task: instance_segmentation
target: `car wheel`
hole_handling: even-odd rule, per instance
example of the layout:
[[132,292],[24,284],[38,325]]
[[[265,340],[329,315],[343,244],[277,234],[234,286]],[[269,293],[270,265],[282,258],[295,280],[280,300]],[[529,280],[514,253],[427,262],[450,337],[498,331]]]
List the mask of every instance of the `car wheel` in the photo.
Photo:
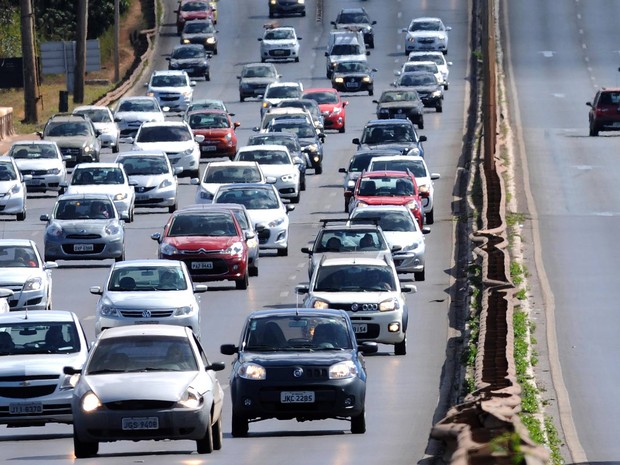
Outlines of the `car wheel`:
[[433,224],[434,222],[434,209],[425,214],[426,224]]
[[374,94],[374,88],[373,90],[372,88],[368,90],[368,94],[369,96],[373,96]]
[[306,185],[305,174],[303,174],[301,179],[300,182],[300,191],[305,191],[306,189]]
[[120,149],[119,145],[118,144],[118,143],[112,146],[112,152],[115,153],[119,153]]
[[231,433],[233,437],[242,437],[247,436],[248,430],[248,421],[246,418],[236,415],[233,411],[232,418],[232,429]]
[[295,63],[299,62],[299,57],[295,57],[294,62],[297,62]]
[[319,175],[322,174],[322,165],[319,164],[314,167],[315,174]]
[[346,198],[344,201],[344,209],[345,213],[349,213],[349,202]]
[[446,90],[446,92],[449,88],[449,84],[447,83],[445,84],[444,85],[444,90]]
[[277,255],[280,256],[288,256],[288,245],[286,248],[282,249],[277,249]]
[[358,415],[351,417],[351,434],[362,434],[366,432],[365,409]]
[[259,268],[255,266],[256,267],[250,267],[249,270],[249,276],[254,277],[258,276],[259,274]]
[[76,458],[86,458],[91,457],[97,454],[99,446],[99,442],[84,442],[79,439],[74,430],[74,454]]
[[246,275],[245,273],[242,279],[235,281],[236,289],[241,290],[246,290],[248,287],[249,281],[248,274],[246,271]]
[[245,97],[244,96],[240,94],[239,98],[240,102],[244,102],[245,101]]
[[133,206],[130,210],[129,214],[129,218],[128,222],[130,223],[133,223],[134,219],[134,209]]
[[424,281],[425,279],[425,270],[423,270],[419,272],[414,272],[414,277],[415,281]]
[[198,169],[191,171],[189,177],[192,178],[198,178],[200,177],[200,173],[199,169]]
[[419,129],[424,129],[424,123],[423,118],[420,118],[420,119],[417,125]]
[[214,48],[213,53],[215,55],[219,54],[218,53],[218,49],[216,48],[218,47]]
[[591,122],[590,126],[589,135],[594,137],[599,135],[599,131],[595,124]]
[[394,354],[399,356],[402,355],[406,355],[407,349],[407,343],[406,334],[405,337],[402,342],[394,344]]
[[168,207],[168,212],[171,213],[175,212],[176,211],[178,207],[178,204],[175,200],[175,203],[171,206]]
[[274,13],[270,11],[269,14],[269,18],[274,18]]
[[125,251],[123,250],[122,254],[120,255],[121,256],[115,257],[115,262],[120,262],[125,260]]
[[206,73],[204,77],[205,77],[205,81],[210,81],[210,73]]
[[19,221],[24,221],[26,218],[26,211],[24,208],[24,211],[16,215],[16,220]]
[[295,197],[291,198],[291,203],[298,204],[300,200],[300,196],[299,191],[298,193]]
[[440,104],[436,105],[436,109],[435,107],[437,113],[441,113],[443,110],[442,103],[438,103]]
[[265,58],[261,58],[261,62],[264,63],[266,62],[266,59]]
[[215,450],[221,450],[223,443],[223,434],[222,419],[221,414],[218,419],[212,428],[213,448]]
[[343,122],[343,126],[340,128],[339,128],[338,132],[341,133],[345,133],[346,127],[344,123]]
[[197,450],[198,454],[209,454],[214,451],[213,436],[213,428],[211,424],[211,419],[209,415],[208,419],[208,425],[203,438],[196,440]]

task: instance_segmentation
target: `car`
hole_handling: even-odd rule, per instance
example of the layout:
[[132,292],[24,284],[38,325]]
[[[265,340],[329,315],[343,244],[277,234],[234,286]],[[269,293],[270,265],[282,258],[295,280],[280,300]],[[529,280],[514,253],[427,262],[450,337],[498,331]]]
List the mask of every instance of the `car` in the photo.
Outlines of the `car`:
[[145,85],[147,88],[146,95],[156,98],[162,107],[165,107],[172,111],[177,111],[182,112],[186,110],[192,100],[193,94],[193,89],[196,85],[196,81],[191,81],[186,71],[180,70],[161,70],[153,72],[149,81]]
[[194,178],[199,176],[199,163],[201,155],[199,144],[204,141],[204,135],[194,135],[192,130],[188,123],[184,121],[166,121],[162,122],[143,123],[135,136],[132,140],[133,143],[132,150],[161,150],[165,152],[173,168],[182,168],[178,176]]
[[351,220],[376,220],[387,240],[390,247],[393,251],[392,256],[397,272],[402,273],[413,273],[416,281],[425,281],[425,239],[424,235],[430,233],[430,228],[420,228],[416,219],[409,209],[405,206],[375,205],[371,206],[357,207],[352,211],[350,216]]
[[232,437],[242,437],[247,435],[250,422],[275,418],[281,420],[295,419],[299,421],[318,420],[331,418],[349,420],[352,434],[363,434],[366,429],[365,411],[366,373],[364,355],[376,352],[377,345],[357,344],[350,319],[343,310],[317,310],[284,308],[259,310],[248,315],[243,327],[239,344],[224,344],[219,348],[222,354],[235,356],[229,381],[232,404]]
[[418,134],[412,122],[407,119],[399,118],[394,119],[385,119],[369,120],[365,125],[362,131],[362,137],[352,139],[352,143],[357,145],[358,150],[363,149],[383,149],[398,150],[403,154],[424,156],[424,148],[422,143],[427,140],[427,136]]
[[256,161],[260,166],[262,171],[267,178],[272,178],[275,180],[274,184],[281,198],[288,199],[293,203],[299,203],[300,197],[300,172],[286,146],[282,145],[250,145],[240,148],[234,160],[235,161]]
[[362,33],[358,31],[335,31],[329,34],[334,40],[328,40],[327,49],[325,53],[326,61],[326,78],[331,79],[336,64],[342,61],[365,61],[370,53],[366,48]]
[[452,64],[452,61],[447,61],[445,56],[442,52],[428,51],[414,51],[409,53],[408,58],[408,62],[425,61],[431,61],[435,62],[439,70],[443,77],[444,90],[447,90],[449,83],[449,68]]
[[41,140],[27,140],[14,142],[11,146],[7,154],[14,159],[17,166],[22,175],[26,175],[30,177],[25,181],[26,187],[28,193],[35,192],[59,191],[61,183],[66,182],[67,174],[64,158],[56,142]]
[[196,20],[209,20],[216,24],[217,24],[217,16],[211,2],[207,1],[187,0],[180,0],[178,4],[178,8],[173,12],[177,14],[176,20],[177,34],[181,35],[186,22]]
[[42,312],[22,310],[0,315],[0,423],[12,427],[42,426],[49,423],[71,424],[73,420],[71,403],[74,387],[70,376],[63,373],[65,365],[80,369],[87,358],[89,346],[84,330],[76,314],[68,311],[53,310]]
[[121,97],[114,113],[114,120],[119,126],[121,138],[127,138],[134,137],[143,122],[162,122],[165,120],[164,111],[168,112],[169,106],[162,109],[157,98],[144,96]]
[[449,84],[444,80],[444,76],[438,66],[434,61],[407,61],[403,63],[400,70],[394,73],[398,76],[407,72],[414,72],[418,71],[429,72],[435,75],[439,83],[443,86],[444,90],[448,90]]
[[374,73],[378,70],[375,68],[370,68],[367,61],[341,61],[336,63],[332,71],[331,82],[333,88],[341,92],[360,92],[367,91],[370,96],[374,95]]
[[335,256],[342,254],[353,256],[389,257],[399,248],[392,248],[388,243],[387,239],[377,221],[371,218],[365,218],[360,222],[347,218],[332,218],[328,219],[321,219],[321,225],[311,247],[302,247],[300,251],[308,255],[308,277],[311,278],[314,270],[325,256]]
[[300,46],[299,41],[303,38],[296,35],[295,27],[287,26],[278,27],[270,24],[265,26],[263,36],[257,40],[261,42],[260,51],[261,62],[265,62],[268,60],[292,60],[299,63],[299,50]]
[[71,167],[78,163],[85,162],[97,162],[100,158],[101,144],[99,139],[100,131],[96,130],[92,121],[86,116],[81,114],[57,113],[50,117],[46,123],[42,131],[38,131],[37,133],[41,139],[56,142],[59,147],[68,167]]
[[360,149],[352,155],[346,168],[339,168],[339,172],[344,174],[343,186],[344,192],[344,211],[348,213],[349,209],[350,200],[353,195],[353,191],[355,187],[357,179],[363,172],[367,171],[372,158],[381,156],[396,155],[401,156],[401,151],[394,149]]
[[425,107],[430,107],[434,108],[436,112],[442,112],[444,95],[443,90],[443,85],[438,82],[437,78],[434,74],[429,72],[416,71],[414,72],[407,72],[400,75],[392,85],[401,88],[412,88],[416,90],[420,99]]
[[158,258],[162,259],[181,260],[186,264],[193,281],[234,281],[236,288],[243,290],[247,289],[249,283],[248,250],[246,242],[248,238],[238,222],[233,212],[228,210],[182,209],[172,214],[163,229],[163,233],[154,233],[151,238],[159,243]]
[[296,135],[304,153],[307,155],[315,174],[321,174],[323,170],[323,147],[325,136],[322,132],[317,134],[316,128],[313,124],[303,121],[287,119],[278,119],[271,122],[267,128],[266,132],[280,132],[291,133]]
[[87,458],[97,454],[100,442],[179,439],[196,441],[197,453],[204,454],[221,449],[223,441],[222,420],[223,391],[214,373],[223,370],[225,365],[219,362],[211,363],[196,336],[187,328],[162,324],[158,325],[139,325],[109,329],[97,339],[83,368],[65,367],[64,373],[77,379],[72,397],[74,454],[76,458]]
[[408,307],[404,294],[417,291],[414,285],[404,285],[400,283],[393,261],[387,257],[379,258],[346,256],[348,257],[325,257],[315,269],[309,284],[299,284],[295,289],[296,294],[304,295],[303,307],[313,309],[332,309],[345,310],[350,317],[358,343],[366,341],[393,345],[395,355],[405,355],[407,351]]
[[64,195],[59,196],[50,214],[41,214],[40,220],[46,222],[44,238],[44,253],[45,261],[68,260],[99,260],[112,258],[117,261],[125,260],[125,250],[124,243],[125,231],[124,222],[121,218],[113,202],[107,194],[90,194]]
[[384,90],[378,100],[372,100],[376,105],[376,113],[377,119],[408,119],[420,129],[424,129],[424,105],[418,94],[417,90],[409,88],[394,88],[396,89]]
[[209,59],[211,54],[206,51],[205,47],[201,44],[182,44],[174,47],[169,57],[166,58],[169,63],[168,70],[181,70],[186,72],[190,77],[204,77],[206,82],[210,80],[210,66]]
[[64,188],[63,193],[70,194],[78,194],[101,193],[106,194],[112,199],[120,217],[128,222],[132,222],[134,218],[135,200],[135,194],[134,183],[130,181],[121,163],[101,163],[82,163],[76,166],[73,171],[70,184],[66,186],[60,186]]
[[134,185],[135,197],[135,207],[160,208],[167,208],[170,214],[178,208],[178,183],[177,176],[183,169],[179,167],[173,169],[164,151],[129,151],[118,155],[115,161],[123,166],[130,183]]
[[305,179],[306,169],[312,165],[306,152],[303,152],[298,138],[296,134],[281,132],[268,132],[252,135],[248,139],[247,146],[258,145],[282,145],[286,146],[292,158],[293,162],[297,167],[300,173],[300,190],[303,191],[306,189],[306,181]]
[[201,334],[199,300],[196,294],[207,292],[207,286],[202,284],[194,284],[185,263],[179,260],[157,259],[139,259],[113,263],[104,286],[90,286],[90,293],[100,296],[96,305],[95,322],[95,332],[97,336],[111,328],[122,326],[131,326],[139,324],[162,325],[176,325],[190,328],[199,339]]
[[440,178],[440,173],[430,173],[423,157],[418,156],[400,155],[392,156],[385,156],[373,157],[370,161],[367,170],[372,171],[390,170],[395,171],[409,171],[415,176],[419,191],[428,193],[428,195],[422,197],[423,210],[425,215],[425,224],[434,224],[434,183],[433,181]]
[[237,136],[235,131],[241,124],[237,121],[233,121],[227,112],[220,110],[215,110],[201,109],[192,111],[187,114],[187,121],[195,137],[199,135],[204,137],[203,141],[199,143],[201,158],[215,158],[223,156],[232,160],[237,150]]
[[357,180],[349,205],[349,211],[356,207],[371,205],[404,205],[408,207],[417,220],[421,230],[424,225],[424,216],[422,202],[422,198],[428,196],[428,191],[424,192],[420,192],[418,188],[415,176],[411,172],[393,171],[365,171]]
[[336,29],[343,30],[348,30],[352,29],[361,31],[363,35],[365,44],[370,48],[374,48],[374,34],[373,27],[378,21],[371,21],[369,16],[365,8],[357,7],[353,8],[344,8],[339,11],[335,21],[330,22]]
[[203,46],[207,52],[217,55],[218,53],[218,43],[217,34],[219,31],[215,29],[213,21],[209,20],[194,20],[185,22],[180,39],[181,44],[198,44]]
[[339,92],[333,88],[311,88],[303,90],[303,98],[315,100],[319,105],[323,117],[325,129],[336,129],[340,134],[346,131],[346,107],[349,102],[342,99]]
[[242,68],[237,78],[239,81],[239,98],[240,102],[244,102],[246,98],[260,98],[265,92],[268,85],[279,80],[281,77],[276,68],[272,63],[247,63]]
[[27,174],[25,175],[21,173],[15,160],[13,157],[0,157],[0,215],[15,215],[17,221],[25,221],[27,214],[27,187],[26,183],[31,180],[32,175]]
[[271,121],[278,118],[283,119],[298,119],[305,121],[314,125],[314,120],[309,111],[303,108],[295,107],[287,107],[271,106],[264,114],[261,120],[260,126],[253,127],[253,131],[258,132],[266,132],[268,126]]
[[246,162],[218,161],[214,161],[207,164],[204,171],[201,179],[196,178],[192,178],[191,183],[198,186],[195,197],[195,204],[212,203],[214,195],[220,185],[227,184],[266,183],[267,179],[263,173],[259,164],[254,161]]
[[43,260],[34,241],[27,239],[0,239],[0,288],[12,290],[13,295],[8,298],[8,303],[11,310],[48,310],[52,308],[52,275],[51,270],[59,266],[53,261]]
[[111,148],[113,153],[118,153],[120,149],[120,131],[118,126],[111,111],[107,106],[99,105],[82,105],[74,108],[72,114],[82,114],[90,118],[96,130],[99,131],[99,138],[102,148]]
[[316,101],[311,99],[300,98],[292,100],[287,99],[283,100],[273,106],[272,108],[298,108],[303,109],[309,112],[312,118],[313,122],[315,126],[319,132],[323,132],[324,128],[324,122],[319,105]]
[[220,99],[205,98],[203,99],[193,99],[184,114],[183,119],[185,121],[187,121],[187,115],[192,111],[200,110],[204,109],[217,110],[221,110],[227,112],[231,116],[235,116],[235,113],[230,112],[227,107],[225,103]]
[[273,18],[277,15],[280,16],[299,15],[303,17],[307,14],[306,13],[305,0],[268,0],[269,12],[269,18]]
[[260,117],[262,118],[265,112],[270,108],[284,100],[292,100],[301,98],[303,91],[303,84],[299,82],[289,81],[279,81],[268,84],[263,95],[262,99]]
[[289,243],[289,222],[288,213],[294,210],[295,205],[284,204],[273,184],[259,184],[249,183],[247,184],[235,184],[221,185],[215,193],[213,203],[238,203],[245,206],[249,213],[255,228],[258,232],[260,250],[276,250],[278,256],[287,256]]
[[436,17],[419,17],[412,20],[407,28],[401,29],[401,32],[406,33],[404,47],[405,55],[413,51],[424,51],[429,50],[442,52],[444,55],[448,53],[448,32],[452,28],[449,26],[445,26],[442,20]]
[[598,136],[600,131],[616,131],[620,130],[620,111],[617,110],[620,108],[620,88],[603,88],[596,91],[593,101],[585,102],[590,108],[588,117],[589,123],[589,136]]

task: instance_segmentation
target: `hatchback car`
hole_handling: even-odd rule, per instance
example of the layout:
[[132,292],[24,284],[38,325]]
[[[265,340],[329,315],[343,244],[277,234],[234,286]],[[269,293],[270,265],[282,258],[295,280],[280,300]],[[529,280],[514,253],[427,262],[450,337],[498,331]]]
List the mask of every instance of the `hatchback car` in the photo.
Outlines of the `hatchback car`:
[[211,21],[215,24],[217,24],[217,18],[216,11],[213,7],[212,2],[208,1],[190,0],[179,0],[177,9],[173,10],[176,15],[177,34],[182,34],[186,22],[197,20],[207,20]]
[[158,325],[139,325],[108,330],[99,337],[91,351],[83,369],[64,368],[67,375],[79,375],[72,397],[74,453],[77,459],[97,455],[100,442],[179,439],[196,441],[197,453],[204,454],[221,449],[223,441],[222,420],[223,391],[214,373],[225,368],[223,363],[211,363],[195,335],[189,329],[162,324]]
[[100,160],[101,143],[99,137],[100,133],[95,127],[92,121],[87,116],[80,114],[73,115],[68,113],[58,113],[49,118],[42,131],[36,133],[43,139],[56,142],[65,158],[67,166],[73,166],[78,163],[85,162],[96,162]]
[[324,130],[324,122],[319,105],[315,100],[303,98],[299,99],[289,99],[283,100],[273,106],[273,108],[298,108],[303,109],[309,112],[312,118],[314,125],[320,133]]
[[32,176],[22,174],[19,170],[17,163],[13,157],[0,157],[0,215],[15,215],[17,221],[24,221],[26,218],[27,210],[26,201],[27,191],[26,182],[30,181]]
[[324,152],[323,147],[325,136],[323,132],[317,133],[316,128],[313,124],[303,121],[291,119],[278,119],[271,122],[267,128],[266,132],[280,132],[291,133],[296,135],[303,151],[310,162],[310,167],[314,169],[315,174],[321,174],[323,169],[323,156]]
[[598,136],[600,131],[620,131],[620,88],[604,88],[597,91],[592,102],[585,102],[590,108],[588,117],[589,121],[589,136]]
[[337,29],[342,30],[360,30],[363,35],[365,44],[370,48],[374,48],[374,34],[373,27],[378,21],[371,21],[367,11],[363,8],[354,7],[356,8],[345,8],[341,9],[336,18],[336,20],[330,23]]
[[270,60],[288,60],[299,61],[299,42],[302,38],[297,35],[295,29],[289,26],[277,27],[270,25],[266,25],[264,33],[262,37],[257,39],[261,42],[260,49],[261,63]]
[[91,193],[80,195],[61,195],[57,200],[51,214],[44,214],[40,216],[40,220],[46,222],[46,226],[44,238],[44,255],[46,261],[65,260],[90,260],[113,259],[121,262],[125,257],[124,238],[125,234],[124,223],[108,195]]
[[366,61],[342,61],[335,64],[332,72],[331,79],[332,87],[341,92],[358,92],[367,91],[371,97],[374,93],[374,73],[378,70],[375,68],[370,68]]
[[303,86],[300,82],[282,81],[279,81],[268,84],[263,95],[260,113],[261,118],[270,107],[277,104],[283,100],[288,99],[297,99],[302,98]]
[[43,260],[34,241],[27,239],[0,239],[0,288],[9,289],[14,293],[8,299],[8,303],[11,310],[48,310],[52,308],[52,275],[51,270],[59,266],[52,261]]
[[436,112],[443,112],[443,100],[444,98],[443,85],[439,83],[435,74],[428,72],[418,71],[402,73],[393,83],[393,87],[408,88],[412,88],[416,90],[420,99],[425,107],[430,107],[434,108]]
[[405,54],[415,51],[421,51],[430,50],[442,52],[444,55],[448,53],[448,33],[451,29],[450,25],[446,27],[440,18],[432,17],[419,17],[412,20],[407,28],[400,29],[406,34],[404,48]]
[[94,105],[85,105],[74,108],[73,114],[82,114],[87,116],[92,121],[95,128],[100,133],[99,138],[102,148],[111,148],[113,153],[118,153],[120,149],[119,143],[120,135],[119,128],[110,109],[106,106]]
[[194,135],[200,135],[204,136],[204,140],[199,143],[202,158],[208,158],[224,156],[233,159],[237,150],[237,135],[235,131],[241,124],[237,121],[233,121],[227,112],[220,110],[209,110],[204,109],[190,111],[186,117]]
[[349,420],[352,434],[363,434],[366,429],[365,411],[366,371],[363,353],[374,353],[377,345],[357,344],[350,320],[345,311],[324,310],[268,309],[252,312],[247,318],[241,333],[239,344],[225,344],[220,347],[221,354],[235,355],[230,378],[230,388],[232,404],[232,436],[238,437],[247,435],[250,422],[275,418],[282,420],[294,419],[298,421],[317,420],[332,418]]
[[196,86],[196,82],[190,80],[187,72],[182,70],[170,70],[166,71],[154,71],[151,76],[150,81],[144,84],[147,88],[146,95],[156,98],[161,106],[176,111],[185,111],[192,100],[193,94],[193,87]]
[[191,77],[204,77],[206,81],[210,81],[210,64],[209,59],[211,54],[207,52],[204,46],[200,44],[182,44],[174,47],[169,57],[167,57],[168,65],[168,70],[180,70],[184,71]]
[[268,0],[269,12],[269,18],[272,18],[276,16],[295,15],[306,16],[306,9],[305,0]]
[[418,135],[413,123],[407,119],[401,118],[394,119],[385,119],[371,120],[367,122],[362,131],[362,138],[353,138],[352,142],[357,145],[358,149],[382,149],[399,150],[402,154],[409,155],[417,155],[424,156],[424,150],[422,142],[427,140],[426,135]]
[[162,233],[155,233],[150,237],[159,243],[158,257],[164,259],[181,260],[186,264],[193,281],[234,281],[236,289],[247,289],[249,282],[248,252],[246,232],[242,229],[233,213],[229,210],[183,209],[172,214],[165,226]]
[[48,423],[61,423],[70,424],[73,419],[71,404],[74,386],[70,375],[64,374],[63,369],[67,365],[79,370],[87,359],[89,345],[83,329],[76,314],[66,311],[53,310],[44,312],[17,311],[0,315],[0,423],[12,427],[42,426]]
[[105,286],[91,286],[90,293],[100,296],[96,306],[95,323],[95,331],[97,335],[110,328],[121,326],[141,324],[167,324],[188,327],[199,337],[201,332],[199,300],[195,294],[207,292],[206,285],[193,284],[187,268],[183,262],[175,260],[141,259],[115,263],[111,268]]
[[64,158],[56,143],[51,141],[38,140],[36,141],[20,141],[13,143],[7,154],[16,160],[15,162],[22,175],[28,175],[30,178],[26,180],[26,187],[28,192],[47,192],[48,190],[59,191],[61,183],[66,182],[67,173]]
[[407,88],[395,88],[397,89],[383,91],[379,99],[372,102],[376,104],[376,113],[377,119],[408,119],[420,129],[424,129],[424,105],[415,89]]
[[340,94],[336,89],[330,88],[313,88],[311,89],[306,89],[303,94],[303,98],[315,100],[319,105],[323,117],[325,129],[336,129],[340,133],[344,133],[346,129],[346,112],[345,108],[349,102],[341,98]]
[[267,180],[257,162],[234,162],[230,161],[220,162],[211,162],[206,166],[201,179],[196,178],[192,178],[192,184],[198,185],[195,200],[195,204],[212,203],[214,194],[221,185],[226,184],[266,183]]
[[183,116],[183,120],[187,122],[187,116],[191,111],[207,109],[212,110],[219,110],[227,112],[230,116],[234,116],[235,114],[230,112],[222,99],[204,98],[199,99],[193,99]]
[[261,97],[265,92],[266,87],[273,82],[277,82],[281,76],[273,64],[269,63],[248,63],[243,66],[240,73],[237,77],[239,81],[239,99],[242,103],[247,98]]
[[162,108],[159,104],[158,100],[153,97],[141,96],[121,97],[114,113],[114,121],[118,124],[120,131],[120,136],[124,138],[136,136],[135,135],[143,122],[163,122],[165,118],[164,111],[168,111],[169,107]]
[[209,20],[193,20],[185,23],[182,31],[180,40],[181,44],[195,44],[202,45],[208,53],[210,52],[217,56],[218,52],[218,43],[217,34],[218,32],[215,28],[213,21]]
[[251,135],[248,139],[247,146],[258,145],[284,145],[288,150],[291,155],[293,162],[297,167],[300,173],[300,190],[303,191],[306,189],[306,169],[312,165],[307,153],[303,151],[296,134],[281,132],[267,132],[265,133]]

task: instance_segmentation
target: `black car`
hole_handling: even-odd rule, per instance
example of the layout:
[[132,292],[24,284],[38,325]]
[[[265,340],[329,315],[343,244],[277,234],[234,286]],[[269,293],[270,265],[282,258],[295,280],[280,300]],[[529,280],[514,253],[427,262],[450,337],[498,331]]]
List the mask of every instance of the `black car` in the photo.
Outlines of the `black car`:
[[248,435],[248,423],[273,418],[283,420],[294,419],[300,421],[330,419],[350,419],[352,434],[362,434],[366,431],[365,416],[366,373],[363,353],[376,353],[377,345],[370,343],[357,344],[351,321],[346,312],[341,310],[291,309],[267,309],[253,312],[247,317],[238,346],[233,344],[221,345],[221,354],[235,355],[230,377],[230,392],[232,403],[232,435],[236,437]]
[[186,71],[189,76],[204,76],[206,81],[210,81],[210,65],[209,63],[210,53],[208,53],[203,45],[195,44],[185,44],[175,46],[170,56],[166,58],[169,62],[168,69]]
[[265,93],[266,88],[270,83],[278,81],[281,76],[273,64],[269,63],[248,63],[243,66],[240,75],[236,76],[239,81],[239,98],[242,103],[247,97],[262,97]]
[[198,44],[203,46],[207,51],[211,52],[215,55],[217,55],[218,51],[217,31],[214,26],[213,22],[209,20],[192,20],[185,23],[180,40],[181,44]]
[[376,113],[378,119],[408,119],[420,129],[424,129],[424,118],[423,113],[424,105],[415,89],[407,88],[399,88],[391,90],[387,90],[383,92],[378,100],[372,102],[377,104]]
[[302,151],[306,153],[316,174],[322,174],[323,148],[325,137],[323,133],[318,134],[314,125],[305,121],[293,119],[275,119],[268,125],[268,132],[289,132],[297,135]]
[[356,7],[357,8],[345,8],[341,10],[337,16],[336,20],[330,23],[337,29],[348,29],[361,31],[364,37],[364,41],[368,48],[374,48],[374,32],[372,26],[376,24],[376,21],[371,21],[365,9]]
[[358,146],[358,150],[365,149],[384,149],[397,150],[406,155],[415,155],[424,156],[424,149],[422,143],[427,140],[426,136],[418,134],[413,123],[407,119],[380,119],[368,121],[363,129],[361,138],[355,138],[351,141]]
[[341,92],[356,92],[367,91],[371,97],[374,93],[374,78],[373,76],[377,69],[369,67],[366,61],[342,61],[335,64],[331,77],[332,87]]
[[444,93],[444,86],[438,82],[437,78],[434,74],[426,72],[419,72],[408,72],[401,74],[397,80],[392,84],[396,87],[407,87],[414,88],[417,92],[422,102],[425,107],[434,107],[437,112],[442,112]]
[[300,172],[300,190],[304,191],[306,187],[305,173],[307,168],[312,166],[307,153],[303,152],[302,148],[296,135],[292,133],[284,132],[268,132],[266,133],[261,133],[250,136],[246,145],[284,145],[288,149],[294,163],[298,168]]
[[273,18],[277,15],[282,16],[297,15],[304,16],[306,15],[305,0],[268,0],[269,10],[269,18]]

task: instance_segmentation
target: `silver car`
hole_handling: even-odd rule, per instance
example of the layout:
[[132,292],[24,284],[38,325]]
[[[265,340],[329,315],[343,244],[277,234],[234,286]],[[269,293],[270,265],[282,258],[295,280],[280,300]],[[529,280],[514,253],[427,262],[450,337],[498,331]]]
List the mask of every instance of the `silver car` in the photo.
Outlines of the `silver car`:
[[164,122],[164,112],[169,111],[169,107],[160,107],[158,100],[156,98],[148,96],[133,96],[122,98],[119,102],[114,113],[114,120],[118,125],[121,138],[134,137],[143,122]]
[[14,158],[16,164],[23,175],[28,175],[29,177],[26,181],[26,187],[28,192],[45,192],[49,190],[56,191],[60,190],[60,184],[66,182],[67,172],[65,165],[65,160],[56,142],[41,140],[35,140],[31,141],[20,141],[13,143],[7,154]]
[[195,440],[199,455],[221,449],[223,441],[222,408],[224,394],[214,372],[224,370],[225,364],[220,362],[210,363],[196,336],[187,328],[162,324],[112,328],[101,335],[92,349],[82,371],[67,366],[64,373],[80,375],[74,390],[72,404],[74,414],[73,423],[74,453],[77,459],[97,455],[100,442],[154,440]]
[[102,148],[106,147],[111,148],[113,153],[118,153],[120,149],[119,145],[120,131],[118,126],[111,111],[107,106],[93,105],[85,105],[74,108],[73,114],[82,114],[88,116],[91,120],[96,130],[100,131],[99,139],[101,143]]
[[100,296],[96,309],[95,324],[96,335],[109,328],[137,324],[169,324],[189,327],[200,338],[200,314],[199,301],[195,294],[206,292],[207,285],[194,285],[184,263],[178,260],[156,259],[146,259],[142,260],[132,260],[116,263],[112,266],[105,287],[94,286],[89,289],[91,293]]
[[88,355],[88,343],[77,315],[67,311],[55,311],[37,312],[17,311],[0,315],[0,423],[13,427],[42,426],[47,423],[71,423],[73,418],[71,408],[73,389],[70,375],[63,374],[63,367],[68,366],[78,369],[82,367]]
[[18,222],[26,220],[26,181],[30,181],[31,175],[24,175],[20,172],[15,160],[11,157],[0,157],[0,215],[15,215]]

